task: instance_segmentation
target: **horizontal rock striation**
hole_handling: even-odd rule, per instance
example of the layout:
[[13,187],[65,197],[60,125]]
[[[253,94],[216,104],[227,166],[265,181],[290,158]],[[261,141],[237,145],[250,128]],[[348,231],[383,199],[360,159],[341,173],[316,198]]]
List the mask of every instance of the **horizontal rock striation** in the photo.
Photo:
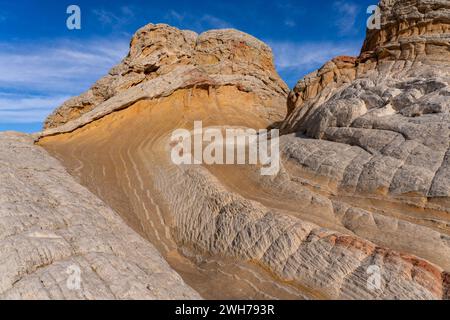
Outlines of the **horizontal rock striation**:
[[[450,265],[448,242],[442,239],[446,236],[437,231],[370,212],[326,197],[304,188],[285,170],[278,176],[262,181],[256,170],[246,169],[237,171],[219,166],[175,166],[170,159],[170,129],[176,124],[188,127],[190,122],[183,119],[184,97],[191,96],[191,112],[197,112],[194,118],[217,111],[208,121],[212,126],[225,118],[238,124],[239,116],[243,122],[249,116],[244,113],[233,114],[227,105],[214,106],[212,102],[205,102],[207,94],[189,90],[158,101],[142,101],[126,109],[103,118],[69,134],[46,137],[39,142],[53,154],[60,158],[83,182],[157,245],[176,270],[185,277],[189,278],[178,261],[172,262],[171,253],[174,247],[181,251],[195,252],[195,260],[199,267],[207,263],[211,257],[218,259],[235,259],[240,268],[247,270],[258,266],[272,274],[282,291],[290,291],[294,298],[337,299],[396,299],[441,299],[444,295],[443,268],[418,257],[387,248],[395,239],[397,248],[406,248],[409,252],[422,253],[433,248],[428,257],[441,265]],[[253,289],[248,291],[251,297],[284,297],[272,289],[263,286],[260,279],[267,279],[260,273],[256,280],[245,275],[231,273],[227,286],[243,289],[233,278],[237,277],[240,282],[251,282]],[[381,269],[382,285],[376,291],[367,286],[370,276],[367,272],[372,265]],[[211,289],[200,288],[204,297],[212,297]],[[230,273],[229,270],[218,267],[218,271]],[[420,238],[412,235],[417,231],[421,232]],[[235,292],[231,297],[244,297]],[[361,238],[370,238],[382,245]],[[173,109],[173,114],[168,114],[168,108]]]
[[374,55],[382,59],[388,58],[409,60],[411,61],[418,57],[427,60],[432,60],[444,62],[448,61],[450,54],[448,50],[448,35],[450,31],[450,2],[447,0],[406,0],[402,1],[390,0],[383,0],[380,4],[381,14],[381,29],[368,30],[367,36],[362,49],[362,56],[366,57],[372,55]]
[[381,244],[424,257],[448,270],[449,245],[450,181],[450,111],[449,107],[450,73],[450,35],[449,31],[450,1],[382,1],[380,5],[382,16],[382,30],[369,30],[361,54],[358,58],[338,57],[300,81],[288,96],[289,115],[281,126],[286,135],[281,138],[281,147],[290,181],[299,181],[328,197],[365,210],[357,213],[354,209],[346,210],[344,224],[358,235]]
[[[310,297],[324,299],[437,299],[446,298],[443,270],[419,258],[381,247],[355,236],[334,231],[286,214],[277,208],[268,208],[257,202],[250,201],[227,191],[215,178],[205,171],[188,168],[183,171],[160,176],[159,181],[166,192],[166,198],[172,209],[175,219],[174,225],[180,245],[192,246],[205,254],[234,257],[238,259],[250,261],[270,270],[280,280],[309,288]],[[370,266],[376,266],[380,272],[381,285],[374,290],[370,286]],[[197,191],[193,195],[191,191],[194,187]],[[176,181],[187,181],[184,183],[173,183]],[[166,176],[174,178],[169,181]]]

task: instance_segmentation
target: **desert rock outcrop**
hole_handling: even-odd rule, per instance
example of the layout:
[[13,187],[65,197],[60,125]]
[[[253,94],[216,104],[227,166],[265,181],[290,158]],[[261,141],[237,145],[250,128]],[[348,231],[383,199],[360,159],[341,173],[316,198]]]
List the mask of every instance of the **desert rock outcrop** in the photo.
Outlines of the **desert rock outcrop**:
[[[176,90],[181,88],[234,86],[243,92],[251,92],[258,101],[258,114],[273,122],[281,120],[285,114],[285,99],[289,89],[275,71],[271,49],[265,44],[251,36],[235,30],[212,30],[199,35],[191,31],[184,31],[162,24],[155,25],[150,24],[137,31],[131,42],[129,55],[106,76],[100,80],[87,92],[66,102],[49,117],[44,125],[46,129],[58,127],[60,132],[62,125],[78,118],[79,123],[85,123],[94,117],[90,114],[81,119],[79,118],[95,108],[96,116],[103,116],[107,113],[126,107],[133,103],[143,99],[153,99],[167,96]],[[104,111],[101,115],[97,115],[100,108]]]
[[[128,57],[85,94],[66,103],[49,117],[39,143],[66,166],[70,173],[123,217],[130,226],[153,243],[173,268],[205,298],[448,299],[450,260],[450,221],[449,80],[449,1],[382,1],[382,30],[370,31],[359,58],[337,57],[300,81],[288,97],[288,115],[281,125],[283,135],[280,140],[283,166],[277,176],[263,178],[253,166],[174,165],[170,159],[171,133],[178,128],[192,129],[194,120],[202,120],[205,127],[267,128],[280,120],[286,111],[287,88],[276,73],[269,48],[255,38],[233,30],[210,31],[200,35],[163,25],[147,25],[133,37]],[[369,285],[373,269],[379,273],[381,281],[376,288]]]
[[[324,154],[333,155],[333,159],[324,159],[321,165],[311,169],[318,174],[331,179],[337,187],[350,193],[366,193],[383,196],[391,196],[424,207],[447,212],[449,207],[450,183],[449,141],[450,131],[450,63],[450,1],[382,1],[380,5],[382,12],[382,30],[369,30],[360,58],[338,58],[328,63],[321,69],[299,82],[289,97],[290,112],[282,127],[285,133],[293,132],[320,140],[313,142],[305,140],[299,144],[297,153],[304,153],[302,148],[312,148],[305,144],[314,145]],[[304,161],[315,161],[304,156],[300,161],[302,166],[308,168]],[[331,170],[325,165],[330,162],[340,164]],[[323,139],[334,143],[324,143]],[[441,220],[435,223],[447,223]]]
[[[289,114],[283,125],[282,150],[292,180],[302,179],[303,183],[316,189],[334,199],[358,206],[372,212],[368,217],[365,213],[347,226],[358,234],[373,241],[416,254],[436,263],[448,270],[449,245],[450,179],[450,116],[449,102],[450,78],[450,1],[382,1],[380,5],[382,16],[382,30],[369,30],[360,56],[356,58],[348,57],[337,57],[299,82],[288,97]],[[373,214],[380,214],[386,222],[382,225],[369,220],[377,219]],[[425,235],[437,231],[435,242]],[[401,231],[407,224],[414,229],[408,232]],[[369,231],[371,225],[379,225],[376,231]],[[389,235],[391,227],[395,229],[396,236]]]

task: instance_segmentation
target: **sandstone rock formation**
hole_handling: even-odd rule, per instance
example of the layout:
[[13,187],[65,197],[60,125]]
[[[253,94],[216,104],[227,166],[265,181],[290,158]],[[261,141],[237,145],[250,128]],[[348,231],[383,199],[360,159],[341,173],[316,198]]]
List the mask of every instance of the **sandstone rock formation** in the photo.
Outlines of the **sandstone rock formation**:
[[[133,37],[129,56],[87,93],[64,104],[49,117],[39,143],[64,164],[72,175],[121,215],[126,222],[152,243],[184,280],[206,298],[387,299],[448,299],[450,262],[450,179],[449,40],[450,2],[441,0],[381,1],[382,29],[369,32],[359,58],[338,57],[300,81],[288,97],[288,114],[281,127],[282,170],[274,177],[262,177],[254,166],[174,165],[170,159],[171,133],[178,128],[192,129],[194,121],[202,119],[204,126],[266,128],[279,121],[285,112],[286,87],[274,70],[270,49],[252,37],[233,30],[210,31],[199,36],[164,25],[147,25]],[[378,286],[369,285],[375,269],[381,278]]]
[[[154,247],[128,227],[108,206],[74,180],[57,161],[51,157],[41,148],[33,145],[33,139],[25,135],[10,133],[0,133],[0,140],[0,212],[0,273],[0,299],[200,299],[199,295],[184,283],[180,276],[171,269]],[[80,275],[80,281],[71,278]]]
[[[288,97],[288,117],[281,126],[284,133],[281,144],[291,180],[302,179],[302,183],[311,186],[330,197],[371,211],[360,216],[356,214],[353,222],[347,221],[348,227],[360,236],[402,251],[410,252],[423,257],[449,270],[449,266],[450,158],[450,111],[449,107],[450,73],[450,1],[405,1],[382,1],[380,5],[382,16],[382,30],[369,30],[361,54],[358,58],[337,57],[299,82]],[[378,213],[385,222],[381,225],[377,220]],[[429,238],[433,232],[437,232],[435,240]],[[402,229],[408,225],[411,230]]]
[[[410,203],[418,207],[448,212],[450,189],[450,150],[449,146],[450,126],[450,62],[450,1],[382,1],[382,30],[369,31],[360,57],[356,59],[340,57],[328,63],[321,69],[299,82],[288,98],[289,114],[282,127],[285,133],[294,133],[321,140],[312,141],[297,139],[294,148],[288,141],[285,147],[291,149],[286,156],[296,158],[302,167],[328,179],[333,182],[334,188],[346,194],[368,194],[375,198],[391,197],[393,202]],[[427,217],[427,224],[447,225],[447,221],[435,214]],[[310,158],[318,156],[322,158],[320,163]],[[320,150],[321,155],[314,155],[314,149]],[[300,159],[294,154],[302,154]]]
[[[233,86],[243,92],[251,92],[257,102],[259,115],[271,121],[280,121],[285,115],[284,106],[288,88],[275,71],[271,49],[259,40],[236,30],[213,30],[199,35],[191,31],[182,31],[164,24],[149,24],[138,31],[132,39],[129,55],[106,76],[100,80],[87,92],[66,102],[49,117],[44,125],[46,129],[58,127],[72,120],[77,119],[94,109],[96,118],[111,112],[126,107],[135,102],[145,99],[152,99],[168,96],[176,90],[184,88],[203,87],[214,88],[224,86]],[[94,115],[88,114],[76,124],[88,122]]]

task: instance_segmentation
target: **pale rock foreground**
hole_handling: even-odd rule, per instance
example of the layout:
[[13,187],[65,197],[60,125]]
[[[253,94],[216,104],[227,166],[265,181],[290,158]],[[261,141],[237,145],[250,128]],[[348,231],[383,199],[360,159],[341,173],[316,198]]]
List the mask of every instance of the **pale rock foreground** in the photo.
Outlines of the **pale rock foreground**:
[[[13,133],[0,133],[0,144],[0,299],[200,299],[199,295],[185,283],[168,265],[153,246],[143,239],[123,223],[119,216],[100,200],[75,181],[56,160],[49,156],[42,148],[33,145],[33,139],[25,135]],[[77,288],[77,280],[73,278],[79,272],[81,280]]]

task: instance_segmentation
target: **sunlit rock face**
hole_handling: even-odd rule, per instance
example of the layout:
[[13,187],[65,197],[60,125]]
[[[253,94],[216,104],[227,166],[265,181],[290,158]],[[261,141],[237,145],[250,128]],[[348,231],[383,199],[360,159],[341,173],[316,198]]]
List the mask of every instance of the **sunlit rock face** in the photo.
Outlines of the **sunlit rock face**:
[[[132,40],[129,55],[86,93],[65,103],[49,117],[39,142],[49,153],[61,161],[70,173],[120,215],[128,225],[154,245],[185,282],[206,298],[377,299],[448,299],[450,260],[450,180],[449,125],[450,68],[448,23],[449,1],[382,1],[381,30],[369,30],[360,57],[337,57],[300,81],[290,93],[276,72],[270,48],[256,38],[234,30],[215,30],[199,35],[164,25],[149,25],[138,31]],[[202,120],[204,127],[261,129],[279,125],[283,135],[280,141],[282,159],[280,172],[274,176],[262,177],[258,166],[176,165],[170,160],[171,134],[176,129],[192,129],[194,121]]]
[[203,86],[211,87],[234,86],[244,92],[251,92],[257,97],[261,106],[260,113],[270,121],[280,121],[285,115],[285,104],[288,88],[275,71],[271,49],[265,44],[251,36],[236,30],[212,30],[199,35],[191,31],[183,31],[164,24],[150,24],[137,31],[131,41],[130,52],[124,60],[83,94],[66,102],[46,120],[45,129],[54,128],[78,118],[114,98],[123,97],[124,103],[130,103],[141,98],[154,98],[168,95],[175,90],[188,87]]

